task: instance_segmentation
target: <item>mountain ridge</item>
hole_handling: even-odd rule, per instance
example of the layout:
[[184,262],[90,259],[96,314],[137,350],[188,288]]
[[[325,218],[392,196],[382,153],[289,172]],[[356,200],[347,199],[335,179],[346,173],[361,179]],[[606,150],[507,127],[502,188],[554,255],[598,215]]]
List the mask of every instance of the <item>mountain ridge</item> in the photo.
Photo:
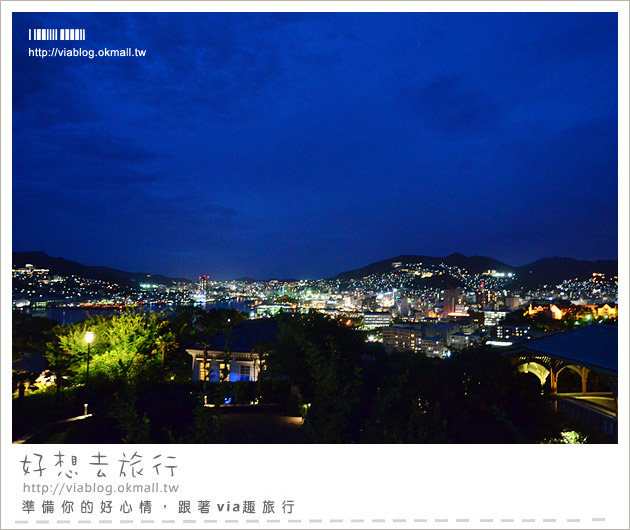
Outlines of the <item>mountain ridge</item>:
[[[543,258],[522,266],[512,266],[490,257],[482,256],[467,256],[457,252],[445,257],[406,254],[372,263],[359,268],[341,272],[331,279],[343,280],[359,279],[372,274],[382,274],[393,270],[393,263],[424,263],[432,265],[444,264],[463,268],[472,273],[480,273],[490,270],[516,273],[518,286],[532,286],[543,284],[557,284],[566,279],[588,279],[595,271],[612,276],[618,274],[618,260],[601,260],[591,261],[557,256]],[[89,266],[60,257],[52,257],[42,251],[12,252],[13,267],[22,267],[29,262],[39,268],[50,269],[52,274],[73,275],[131,285],[136,285],[147,280],[161,284],[171,285],[177,282],[192,282],[186,278],[174,278],[163,275],[143,272],[130,272],[103,266]],[[240,278],[241,281],[252,282],[259,281],[252,278]],[[282,283],[293,280],[277,280]]]
[[343,280],[357,279],[374,274],[383,274],[394,269],[393,263],[399,262],[403,264],[424,263],[431,265],[443,264],[464,268],[472,273],[481,273],[491,269],[500,272],[511,272],[516,274],[518,284],[530,285],[539,284],[556,284],[571,278],[585,279],[594,273],[599,272],[613,276],[618,275],[618,260],[599,260],[593,261],[554,256],[540,259],[522,266],[513,266],[485,256],[466,256],[460,253],[454,253],[445,257],[436,257],[420,255],[402,255],[372,263],[363,267],[346,271],[338,274],[333,278]]
[[12,253],[12,267],[23,268],[28,262],[38,268],[50,269],[51,273],[65,276],[74,275],[87,278],[132,285],[148,280],[160,284],[172,285],[177,282],[190,282],[191,280],[184,278],[174,278],[163,275],[144,272],[129,272],[118,269],[102,266],[90,266],[60,257],[53,257],[42,251],[17,252]]

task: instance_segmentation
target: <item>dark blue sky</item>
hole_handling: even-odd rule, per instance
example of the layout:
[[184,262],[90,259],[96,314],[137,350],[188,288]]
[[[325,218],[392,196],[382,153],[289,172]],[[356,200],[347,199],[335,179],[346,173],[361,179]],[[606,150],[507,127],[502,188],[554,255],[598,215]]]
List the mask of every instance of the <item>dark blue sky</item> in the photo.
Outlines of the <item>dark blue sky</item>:
[[[617,259],[617,13],[447,14],[111,14],[13,14],[13,250],[40,250],[87,264],[181,276],[320,278],[403,253],[444,256],[454,252],[487,255],[516,266],[554,255],[588,259]],[[143,58],[29,58],[27,49],[69,44],[28,42],[28,28],[86,28],[86,41],[70,43],[76,48],[146,48]]]

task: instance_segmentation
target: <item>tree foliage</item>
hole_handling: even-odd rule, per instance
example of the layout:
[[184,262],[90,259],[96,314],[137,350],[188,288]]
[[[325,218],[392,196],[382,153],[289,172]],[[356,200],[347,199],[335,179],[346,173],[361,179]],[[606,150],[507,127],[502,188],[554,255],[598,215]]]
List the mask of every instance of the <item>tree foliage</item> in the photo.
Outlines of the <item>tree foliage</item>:
[[45,353],[47,342],[51,340],[53,336],[53,331],[56,326],[56,322],[47,318],[33,316],[18,310],[14,310],[12,314],[12,355],[14,360],[19,358],[26,353],[36,353],[41,354]]
[[147,314],[135,311],[127,310],[109,318],[97,317],[69,326],[60,326],[55,329],[55,339],[48,344],[47,357],[51,368],[55,373],[64,374],[74,383],[80,383],[86,380],[88,346],[85,340],[85,335],[88,330],[94,332],[94,341],[90,346],[90,377],[96,381],[103,380],[134,384],[139,381],[147,381],[161,378],[163,374],[161,369],[162,355],[166,355],[176,347],[176,342],[163,317],[157,313]]
[[158,313],[152,313],[148,315],[131,311],[125,311],[116,317],[105,320],[98,330],[102,335],[102,340],[93,361],[95,373],[100,374],[110,379],[115,379],[131,382],[159,379],[161,372],[162,356],[166,357],[168,351],[174,348],[176,343],[173,335],[168,331],[166,322]]
[[385,355],[382,346],[364,342],[362,335],[318,314],[283,317],[277,343],[264,348],[261,354],[264,367],[262,377],[273,380],[288,380],[297,390],[306,410],[304,428],[309,441],[328,443],[351,442],[386,443],[510,443],[539,441],[559,431],[548,401],[534,381],[515,372],[508,360],[490,347],[463,351],[447,359],[428,358],[419,354]]

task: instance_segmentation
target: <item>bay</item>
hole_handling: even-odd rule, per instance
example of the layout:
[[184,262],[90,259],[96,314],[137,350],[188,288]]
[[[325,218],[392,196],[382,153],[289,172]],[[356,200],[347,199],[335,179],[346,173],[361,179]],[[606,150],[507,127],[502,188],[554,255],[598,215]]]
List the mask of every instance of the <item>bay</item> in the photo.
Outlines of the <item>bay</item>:
[[[117,314],[120,310],[116,308],[58,308],[54,307],[48,308],[34,308],[26,307],[21,310],[30,315],[51,319],[63,325],[72,324],[83,321],[95,316],[100,316],[107,317]],[[249,314],[250,310],[245,299],[237,298],[198,304],[194,304],[207,311],[218,309],[235,309]],[[175,307],[163,304],[151,304],[147,306],[142,306],[142,311],[153,312],[163,312],[167,314],[176,310]]]

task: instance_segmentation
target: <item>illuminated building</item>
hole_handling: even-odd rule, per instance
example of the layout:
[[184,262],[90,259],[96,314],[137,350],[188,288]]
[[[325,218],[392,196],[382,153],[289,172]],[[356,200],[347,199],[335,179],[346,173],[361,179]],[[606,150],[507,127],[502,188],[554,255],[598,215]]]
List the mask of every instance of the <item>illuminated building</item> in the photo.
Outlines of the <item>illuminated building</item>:
[[390,326],[392,318],[391,313],[387,312],[372,312],[370,313],[363,313],[363,327],[366,329],[371,329]]
[[205,299],[209,298],[211,289],[209,276],[200,276],[198,286],[199,294]]
[[455,289],[444,289],[443,301],[444,313],[446,315],[456,312],[456,307],[462,305],[462,288],[457,288]]
[[503,340],[530,339],[531,328],[528,326],[502,325],[496,325],[496,338]]
[[383,344],[388,352],[396,351],[400,352],[405,351],[418,352],[422,352],[422,332],[420,327],[416,325],[395,325],[383,329]]
[[453,334],[460,331],[460,326],[455,322],[443,322],[437,324],[426,327],[424,331],[427,338],[431,338],[438,337],[442,339],[445,345],[451,345],[451,338]]
[[480,285],[480,289],[476,290],[476,301],[477,305],[481,307],[485,306],[488,302],[488,292],[485,288],[485,283],[483,280]]
[[430,357],[445,357],[451,355],[443,336],[424,336],[420,325],[416,324],[414,325],[396,325],[383,329],[383,343],[388,353],[399,352],[414,352],[423,354]]
[[428,357],[438,357],[442,358],[450,356],[450,351],[445,344],[441,337],[427,337],[422,339],[422,352]]
[[563,317],[564,312],[557,306],[554,304],[549,305],[549,309],[551,313],[553,319],[557,320],[561,320]]
[[556,304],[552,303],[547,305],[540,305],[534,306],[530,303],[528,310],[525,314],[529,316],[534,316],[542,313],[549,316],[555,320],[562,320],[566,315],[569,308],[565,307],[561,308]]
[[230,353],[226,355],[226,336],[222,331],[194,343],[185,350],[192,358],[192,381],[204,381],[214,382],[223,380],[231,382],[246,381],[257,381],[260,370],[260,362],[259,355],[254,350],[257,343],[262,342],[275,342],[278,331],[277,322],[271,319],[244,320],[235,325],[230,333],[229,342]]
[[367,296],[362,299],[361,304],[361,308],[365,311],[370,311],[374,312],[377,308],[378,306],[378,302],[376,296]]
[[281,313],[289,313],[294,312],[295,308],[290,304],[261,304],[256,307],[256,313],[257,317],[272,317],[276,316]]
[[546,305],[536,305],[530,304],[528,309],[524,314],[531,317],[542,313],[547,315],[556,320],[562,320],[572,318],[578,319],[583,318],[617,318],[617,307],[609,304],[597,305],[584,305],[562,304],[557,302]]
[[604,305],[596,309],[597,317],[602,318],[600,317],[607,318],[616,318],[618,315],[618,310],[616,306],[613,307],[608,304],[604,304]]
[[407,297],[399,297],[395,299],[395,311],[397,316],[402,317],[406,317],[410,314],[410,310],[409,303]]
[[20,268],[12,269],[12,277],[15,278],[24,277],[22,278],[35,277],[41,279],[48,278],[50,271],[49,269],[37,269],[31,264],[26,264],[24,268]]
[[521,299],[519,297],[511,296],[506,296],[504,299],[504,304],[507,309],[512,310],[513,310],[519,307],[521,303]]
[[480,335],[476,334],[466,334],[462,332],[456,332],[451,337],[451,341],[450,346],[455,350],[459,350],[476,345],[481,343],[481,339]]
[[484,317],[484,326],[495,326],[502,322],[505,318],[509,312],[507,311],[483,311]]

